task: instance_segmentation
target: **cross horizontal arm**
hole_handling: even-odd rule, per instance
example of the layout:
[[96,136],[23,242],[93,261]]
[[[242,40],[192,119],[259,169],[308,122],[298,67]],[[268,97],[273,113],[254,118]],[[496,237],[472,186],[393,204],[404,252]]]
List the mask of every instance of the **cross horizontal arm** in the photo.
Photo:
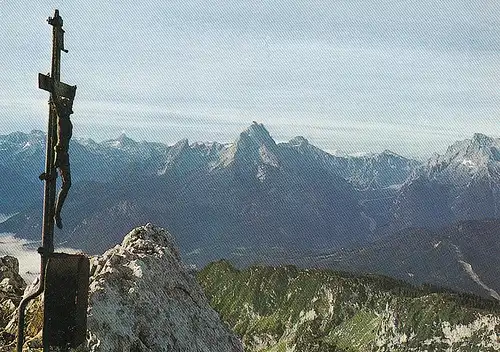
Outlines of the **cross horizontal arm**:
[[54,82],[50,76],[39,73],[38,80],[39,88],[50,92],[58,96],[61,96],[70,99],[74,99],[76,92],[76,86],[71,86],[62,82]]

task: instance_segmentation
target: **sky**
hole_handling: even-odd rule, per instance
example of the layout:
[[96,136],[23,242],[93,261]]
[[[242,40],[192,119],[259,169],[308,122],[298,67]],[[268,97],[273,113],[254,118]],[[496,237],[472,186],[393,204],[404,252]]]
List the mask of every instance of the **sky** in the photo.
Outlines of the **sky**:
[[231,142],[254,120],[263,123],[277,141],[286,141],[297,135],[305,136],[313,144],[327,151],[376,152],[388,149],[403,155],[425,158],[435,151],[441,153],[454,141],[471,137],[476,132],[500,137],[500,2],[493,0],[287,0],[197,0],[143,1],[0,0],[0,73],[0,134],[46,128],[48,93],[37,88],[37,74],[50,72],[51,28],[46,21],[57,7],[64,20],[66,54],[62,54],[62,81],[78,87],[73,109],[74,136],[100,141],[116,137],[123,132],[137,140],[157,141],[172,144],[178,140]]

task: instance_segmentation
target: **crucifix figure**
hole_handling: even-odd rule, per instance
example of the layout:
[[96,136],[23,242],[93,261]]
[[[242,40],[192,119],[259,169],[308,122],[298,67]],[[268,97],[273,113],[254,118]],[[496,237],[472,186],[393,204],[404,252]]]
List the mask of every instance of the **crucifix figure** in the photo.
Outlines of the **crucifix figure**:
[[55,111],[57,116],[57,142],[55,146],[55,150],[54,167],[59,170],[62,182],[61,188],[58,194],[54,214],[54,219],[57,227],[62,229],[61,210],[71,185],[71,177],[69,157],[69,144],[72,133],[72,124],[70,120],[70,115],[73,113],[72,108],[73,100],[62,96],[60,97],[56,97],[52,107]]

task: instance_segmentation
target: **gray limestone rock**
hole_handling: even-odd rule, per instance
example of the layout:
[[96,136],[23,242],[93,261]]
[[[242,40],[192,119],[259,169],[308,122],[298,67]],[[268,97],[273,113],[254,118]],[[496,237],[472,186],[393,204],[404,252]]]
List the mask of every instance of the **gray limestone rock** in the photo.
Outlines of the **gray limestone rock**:
[[218,315],[210,306],[200,286],[182,263],[172,235],[163,229],[147,224],[132,231],[126,235],[121,245],[117,245],[100,256],[92,258],[89,301],[88,329],[89,333],[88,350],[93,351],[161,351],[231,352],[243,351],[241,343],[229,329],[224,326]]

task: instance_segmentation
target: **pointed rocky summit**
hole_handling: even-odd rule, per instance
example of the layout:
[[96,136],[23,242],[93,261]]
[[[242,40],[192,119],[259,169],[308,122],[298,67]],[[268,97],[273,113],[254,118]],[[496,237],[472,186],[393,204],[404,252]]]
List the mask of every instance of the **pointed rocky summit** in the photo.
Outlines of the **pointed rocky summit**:
[[276,143],[262,123],[258,123],[255,120],[251,125],[239,135],[239,138],[223,152],[219,161],[215,167],[225,167],[236,164],[240,167],[251,169],[250,173],[254,174],[259,172],[255,168],[263,165],[267,165],[275,168],[279,167],[279,159],[277,155],[277,147]]
[[240,135],[239,141],[250,139],[254,144],[258,145],[273,146],[276,144],[268,131],[262,123],[258,123],[254,120],[251,125],[244,131]]

